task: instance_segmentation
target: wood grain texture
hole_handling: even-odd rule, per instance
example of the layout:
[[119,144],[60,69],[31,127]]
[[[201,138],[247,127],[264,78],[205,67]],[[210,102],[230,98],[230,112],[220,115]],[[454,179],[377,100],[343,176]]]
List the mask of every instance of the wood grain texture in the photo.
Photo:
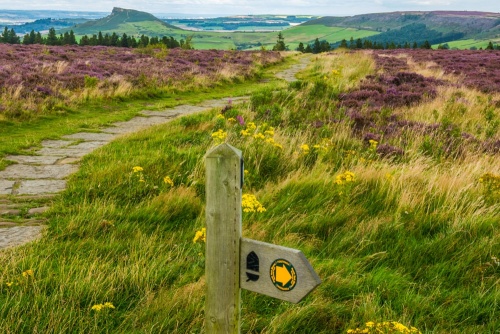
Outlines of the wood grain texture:
[[239,333],[240,325],[240,281],[239,277],[240,259],[239,251],[241,234],[241,218],[242,214],[241,201],[242,196],[241,189],[242,172],[241,168],[242,152],[226,143],[218,146],[208,152],[205,158],[206,164],[206,222],[207,228],[206,251],[206,276],[207,290],[205,327],[208,334]]
[[[297,303],[305,297],[317,286],[321,283],[321,279],[317,275],[304,255],[300,250],[280,246],[249,239],[242,238],[241,243],[240,278],[240,288],[256,292],[293,303]],[[296,282],[289,291],[280,290],[272,280],[271,267],[276,260],[284,260],[292,266],[295,273]],[[251,252],[255,253],[259,260],[259,268],[258,272],[254,270],[248,271],[246,263],[247,257]],[[279,268],[285,273],[285,280],[292,279],[293,274],[290,269]],[[259,276],[258,280],[254,280],[248,279],[247,273]],[[254,278],[256,276],[249,276]]]

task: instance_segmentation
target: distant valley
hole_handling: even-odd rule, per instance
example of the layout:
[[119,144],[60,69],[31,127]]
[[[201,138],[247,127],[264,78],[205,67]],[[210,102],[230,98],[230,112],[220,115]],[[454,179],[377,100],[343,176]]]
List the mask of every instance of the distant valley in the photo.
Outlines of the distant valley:
[[182,17],[164,14],[167,18],[161,18],[148,13],[130,9],[114,8],[110,14],[91,12],[44,12],[2,11],[0,21],[21,35],[28,33],[32,30],[44,32],[53,27],[61,34],[72,30],[79,40],[80,36],[102,33],[135,36],[171,36],[177,40],[191,38],[195,49],[235,49],[246,50],[266,48],[270,50],[276,42],[277,31],[281,31],[285,39],[285,43],[290,50],[296,49],[300,43],[311,44],[317,39],[335,46],[341,45],[342,41],[352,43],[366,40],[384,45],[402,46],[407,44],[428,42],[435,47],[442,44],[450,48],[468,49],[473,48],[485,48],[489,42],[500,44],[500,13],[436,11],[432,12],[402,12],[367,14],[345,17],[326,16],[322,17],[307,16],[275,15],[244,16],[205,18],[193,17]]

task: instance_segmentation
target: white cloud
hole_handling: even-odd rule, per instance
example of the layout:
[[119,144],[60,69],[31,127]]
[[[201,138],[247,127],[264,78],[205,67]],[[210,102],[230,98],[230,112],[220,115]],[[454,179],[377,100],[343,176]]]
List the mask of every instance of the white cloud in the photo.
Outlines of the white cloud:
[[5,0],[0,0],[0,9],[38,9],[99,11],[110,12],[113,7],[120,7],[140,10],[155,13],[223,14],[259,14],[264,13],[334,15],[351,15],[375,12],[390,11],[417,10],[473,10],[499,12],[498,0],[485,1],[473,0],[346,0],[224,0],[119,0],[88,0],[83,2],[71,0],[23,0],[19,1]]

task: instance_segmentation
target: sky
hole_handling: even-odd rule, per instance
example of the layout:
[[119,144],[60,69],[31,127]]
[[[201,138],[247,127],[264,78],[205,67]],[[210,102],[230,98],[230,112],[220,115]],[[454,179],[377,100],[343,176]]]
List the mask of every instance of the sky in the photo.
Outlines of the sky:
[[282,14],[295,15],[306,14],[324,16],[347,16],[359,14],[400,11],[462,10],[475,11],[500,12],[499,0],[366,0],[163,0],[87,0],[83,1],[67,0],[0,0],[0,14],[2,9],[53,10],[88,11],[111,12],[113,7],[118,7],[143,11],[151,13],[172,13],[224,15],[275,14]]

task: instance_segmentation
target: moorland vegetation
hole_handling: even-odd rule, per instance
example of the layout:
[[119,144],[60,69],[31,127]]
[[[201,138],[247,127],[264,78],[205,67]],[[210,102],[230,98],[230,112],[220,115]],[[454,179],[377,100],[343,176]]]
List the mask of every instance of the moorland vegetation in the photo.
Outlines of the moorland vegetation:
[[[248,103],[228,105],[118,139],[83,159],[80,171],[70,178],[67,190],[53,201],[52,208],[46,215],[51,222],[45,236],[39,242],[0,252],[0,329],[6,333],[57,332],[103,333],[107,332],[168,333],[202,332],[204,325],[204,154],[212,147],[224,141],[242,150],[245,161],[245,192],[265,209],[243,212],[243,236],[303,250],[324,282],[301,303],[294,305],[243,290],[242,297],[242,332],[249,333],[422,333],[493,333],[499,328],[500,272],[500,92],[496,71],[500,66],[499,51],[437,51],[421,50],[365,51],[338,50],[313,56],[297,54],[288,57],[310,57],[310,66],[299,74],[299,81],[289,83],[272,80],[259,89],[253,90]],[[201,51],[185,50],[167,53],[173,63]],[[255,54],[233,52],[228,59],[254,59]],[[179,86],[185,85],[183,77],[169,71]],[[54,60],[62,56],[62,49],[54,48]],[[125,56],[141,60],[142,56],[131,52]]]

